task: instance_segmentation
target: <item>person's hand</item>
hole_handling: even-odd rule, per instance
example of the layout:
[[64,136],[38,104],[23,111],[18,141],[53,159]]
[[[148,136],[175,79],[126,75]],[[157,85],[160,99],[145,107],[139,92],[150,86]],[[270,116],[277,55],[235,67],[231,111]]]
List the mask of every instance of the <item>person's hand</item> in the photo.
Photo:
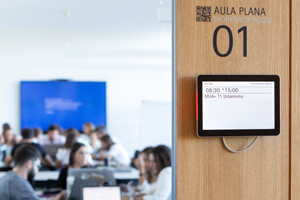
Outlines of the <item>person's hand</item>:
[[122,198],[122,200],[130,200],[130,197],[127,195],[123,195]]
[[98,158],[99,157],[95,154],[91,154],[93,160],[97,160]]
[[66,198],[66,193],[64,190],[62,191],[57,195],[56,196],[54,199],[55,200],[65,200]]
[[127,192],[128,192],[128,188],[126,184],[120,184],[119,186],[121,187],[122,191]]
[[135,198],[135,200],[143,200],[143,198],[144,194],[139,194],[141,195],[137,195]]
[[134,164],[136,167],[140,172],[141,173],[145,173],[145,164],[143,159],[140,155],[138,158],[134,159]]

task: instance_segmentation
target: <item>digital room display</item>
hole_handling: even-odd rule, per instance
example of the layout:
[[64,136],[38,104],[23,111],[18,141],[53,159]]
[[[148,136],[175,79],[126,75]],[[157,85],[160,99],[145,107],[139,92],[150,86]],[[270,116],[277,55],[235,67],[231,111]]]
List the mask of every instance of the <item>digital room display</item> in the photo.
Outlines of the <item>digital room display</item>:
[[266,136],[271,135],[275,136],[280,134],[280,100],[279,96],[280,90],[280,78],[276,75],[198,75],[197,80],[197,135],[201,137],[213,137],[236,136]]

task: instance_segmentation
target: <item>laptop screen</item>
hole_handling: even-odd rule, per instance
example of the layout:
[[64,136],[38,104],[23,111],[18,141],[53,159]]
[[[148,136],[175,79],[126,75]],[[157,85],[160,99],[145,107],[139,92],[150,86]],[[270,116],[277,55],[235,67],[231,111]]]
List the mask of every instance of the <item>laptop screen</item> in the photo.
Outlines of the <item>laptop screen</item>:
[[86,186],[88,187],[83,187],[83,200],[121,200],[121,192],[120,187],[90,187]]

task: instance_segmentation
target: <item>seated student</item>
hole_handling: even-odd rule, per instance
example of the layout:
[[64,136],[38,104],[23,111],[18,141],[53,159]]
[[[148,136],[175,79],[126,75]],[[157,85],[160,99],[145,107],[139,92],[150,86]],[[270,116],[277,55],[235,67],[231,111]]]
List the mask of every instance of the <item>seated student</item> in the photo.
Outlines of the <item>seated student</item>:
[[95,128],[95,125],[93,123],[89,122],[88,122],[84,124],[83,125],[83,131],[84,135],[81,137],[86,140],[87,140],[90,145],[91,145],[94,150],[98,150],[99,149],[101,145],[99,140],[98,139],[97,134],[98,133],[94,132]]
[[32,140],[33,143],[39,143],[39,139],[40,141],[43,135],[43,132],[41,128],[35,128],[33,129],[34,135],[34,136]]
[[0,136],[0,144],[3,144],[4,142],[4,138],[3,134],[6,129],[11,129],[10,125],[8,123],[4,123],[2,126],[2,132]]
[[15,151],[22,146],[26,144],[28,144],[34,147],[39,151],[42,156],[43,160],[43,164],[47,166],[52,167],[54,166],[54,164],[50,156],[48,155],[40,144],[37,144],[32,142],[33,134],[33,130],[25,128],[25,129],[22,130],[21,134],[23,138],[20,144],[16,145],[12,150],[10,155],[8,155],[5,159],[5,163],[8,167],[10,165],[14,157]]
[[[122,165],[130,165],[131,160],[127,152],[122,145],[114,143],[111,139],[109,135],[105,135],[100,139],[101,143],[101,148],[99,152],[101,159],[103,159],[107,158],[112,159],[116,161]],[[102,150],[106,150],[108,154],[104,155],[104,154],[102,151]]]
[[[99,140],[104,136],[108,134],[106,130],[106,127],[101,125],[97,127],[94,131],[94,133],[96,133],[98,137]],[[120,141],[120,140],[117,139],[114,135],[110,134],[109,135],[111,139],[114,143],[122,145]]]
[[[153,147],[146,147],[141,153],[139,157],[133,160],[134,164],[139,171],[140,176],[139,177],[138,182],[138,186],[134,189],[137,191],[141,191],[141,192],[149,190],[150,188],[155,186],[157,178],[158,177],[154,174],[149,161],[149,155],[153,149]],[[128,190],[127,186],[128,185],[124,184],[119,185],[124,188],[123,190],[127,192]]]
[[57,183],[55,187],[59,187],[65,189],[66,189],[66,181],[68,173],[68,169],[78,169],[83,168],[87,166],[87,156],[88,154],[85,145],[81,143],[76,143],[72,146],[71,150],[68,167],[65,168],[61,170]]
[[[13,169],[0,179],[0,195],[1,199],[22,199],[39,200],[40,198],[36,196],[34,191],[28,180],[33,178],[38,172],[41,164],[40,159],[41,155],[37,149],[30,145],[26,144],[21,146],[15,153],[14,161],[15,165]],[[56,200],[63,200],[66,196],[61,193],[55,197]]]
[[71,150],[71,147],[77,142],[76,133],[74,132],[69,131],[68,135],[67,133],[67,138],[63,148],[58,149],[57,153],[56,154],[56,159],[55,168],[66,167],[69,163],[70,154]]
[[13,148],[16,144],[17,143],[16,140],[16,136],[15,136],[10,128],[6,128],[8,129],[4,130],[3,135],[4,139],[4,143],[0,146],[0,151],[1,151],[5,152],[5,156],[4,158],[8,155],[10,155]]
[[83,138],[82,137],[80,133],[77,129],[73,128],[70,128],[66,130],[65,134],[67,137],[68,133],[72,132],[76,134],[77,138],[77,142],[80,143],[84,144],[86,146],[87,150],[87,152],[91,154],[92,152],[93,154],[94,150],[90,144]]
[[48,136],[41,139],[39,142],[42,146],[52,144],[64,144],[66,140],[65,136],[61,135],[60,134],[60,129],[59,127],[55,125],[51,125],[48,130],[47,132]]
[[153,149],[149,156],[149,159],[154,173],[157,174],[157,180],[155,186],[146,191],[143,191],[143,194],[136,197],[135,200],[154,200],[158,199],[163,200],[167,200],[171,199],[171,180],[172,176],[171,169],[171,149],[164,145],[159,145]]

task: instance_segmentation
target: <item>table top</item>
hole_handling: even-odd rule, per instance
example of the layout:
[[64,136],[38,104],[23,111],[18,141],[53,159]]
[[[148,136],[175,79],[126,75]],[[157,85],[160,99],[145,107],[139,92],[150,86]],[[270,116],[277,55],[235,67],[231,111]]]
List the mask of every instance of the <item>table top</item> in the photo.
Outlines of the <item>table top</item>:
[[[133,168],[132,167],[131,171],[127,171],[121,172],[120,171],[114,172],[114,178],[118,180],[133,179],[138,179],[139,177],[139,171]],[[39,171],[35,176],[34,180],[39,181],[43,181],[51,179],[52,180],[57,180],[59,176],[60,172],[58,171]],[[4,176],[7,172],[0,172],[0,178]]]

